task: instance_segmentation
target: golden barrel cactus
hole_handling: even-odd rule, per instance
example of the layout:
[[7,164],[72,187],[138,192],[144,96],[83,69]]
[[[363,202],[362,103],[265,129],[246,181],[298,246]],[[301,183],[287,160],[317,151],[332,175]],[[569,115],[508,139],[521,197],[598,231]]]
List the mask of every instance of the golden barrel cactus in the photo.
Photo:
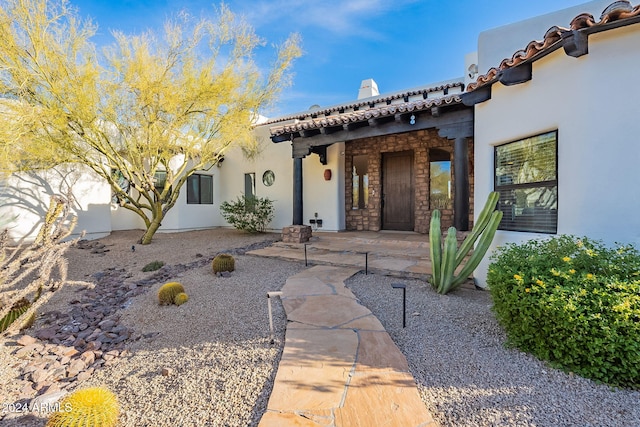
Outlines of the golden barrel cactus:
[[79,390],[65,397],[60,403],[60,410],[52,415],[47,424],[47,427],[70,427],[74,426],[95,427],[112,427],[116,426],[118,420],[120,409],[116,396],[106,388],[98,387],[90,388]]
[[188,295],[186,293],[182,292],[182,293],[177,294],[174,299],[174,303],[179,306],[187,302],[189,299]]
[[218,254],[213,260],[212,265],[214,274],[220,272],[231,272],[235,270],[235,260],[232,255],[226,254]]
[[176,296],[181,293],[184,293],[185,290],[181,283],[175,282],[170,282],[165,284],[159,289],[158,293],[159,305],[169,305],[173,304]]

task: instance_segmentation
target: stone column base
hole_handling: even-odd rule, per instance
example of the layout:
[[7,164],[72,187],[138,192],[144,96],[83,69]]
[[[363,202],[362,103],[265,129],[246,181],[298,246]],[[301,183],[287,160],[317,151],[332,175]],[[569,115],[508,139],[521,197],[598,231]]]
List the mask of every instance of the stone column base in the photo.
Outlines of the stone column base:
[[303,243],[309,241],[312,235],[312,230],[310,226],[304,225],[293,225],[282,228],[282,239],[283,243]]

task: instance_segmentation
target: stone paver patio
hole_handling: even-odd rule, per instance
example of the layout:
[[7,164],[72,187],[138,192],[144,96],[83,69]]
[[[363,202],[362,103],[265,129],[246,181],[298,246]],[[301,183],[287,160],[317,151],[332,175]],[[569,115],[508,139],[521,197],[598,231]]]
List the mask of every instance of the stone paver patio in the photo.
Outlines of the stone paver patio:
[[365,307],[360,304],[352,293],[344,285],[344,280],[358,272],[361,268],[337,267],[318,265],[289,278],[282,289],[282,301],[288,320],[285,345],[267,410],[260,422],[260,427],[291,426],[438,426],[421,400],[406,360],[376,317]]

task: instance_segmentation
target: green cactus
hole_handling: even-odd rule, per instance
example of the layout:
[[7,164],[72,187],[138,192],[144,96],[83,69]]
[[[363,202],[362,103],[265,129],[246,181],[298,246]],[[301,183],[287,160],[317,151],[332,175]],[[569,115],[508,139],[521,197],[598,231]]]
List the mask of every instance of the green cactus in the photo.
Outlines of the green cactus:
[[181,283],[175,282],[170,282],[163,285],[158,291],[158,297],[160,305],[169,305],[173,304],[177,294],[184,293],[184,288]]
[[104,388],[97,387],[79,390],[65,397],[60,403],[60,410],[53,413],[46,426],[49,427],[70,427],[74,426],[97,427],[114,427],[117,423],[120,410],[116,396],[110,391]]
[[[31,304],[27,299],[23,298],[16,302],[11,309],[12,310],[0,320],[0,332],[4,332],[9,326],[21,316],[30,308]],[[25,325],[26,326],[29,322],[26,322]]]
[[[432,215],[430,227],[430,252],[432,268],[431,284],[438,293],[445,294],[455,289],[463,283],[478,265],[486,253],[492,241],[503,214],[501,210],[494,210],[500,195],[496,192],[491,192],[487,201],[480,213],[472,231],[457,249],[456,227],[450,227],[443,246],[441,242],[440,212],[435,210]],[[478,243],[473,253],[456,276],[455,271],[463,262],[465,258],[473,248],[477,240]]]
[[219,254],[213,259],[212,266],[214,274],[220,272],[226,271],[231,272],[235,270],[235,260],[231,255],[227,254]]
[[174,304],[178,305],[179,306],[187,302],[189,299],[188,295],[186,293],[182,292],[182,293],[177,294],[174,299]]

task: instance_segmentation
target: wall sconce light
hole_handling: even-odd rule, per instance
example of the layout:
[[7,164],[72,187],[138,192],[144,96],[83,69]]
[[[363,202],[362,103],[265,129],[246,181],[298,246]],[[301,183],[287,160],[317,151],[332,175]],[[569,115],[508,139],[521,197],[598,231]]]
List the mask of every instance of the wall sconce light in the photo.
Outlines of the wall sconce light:
[[330,181],[332,176],[332,172],[331,169],[325,169],[324,172],[324,178],[326,181]]

